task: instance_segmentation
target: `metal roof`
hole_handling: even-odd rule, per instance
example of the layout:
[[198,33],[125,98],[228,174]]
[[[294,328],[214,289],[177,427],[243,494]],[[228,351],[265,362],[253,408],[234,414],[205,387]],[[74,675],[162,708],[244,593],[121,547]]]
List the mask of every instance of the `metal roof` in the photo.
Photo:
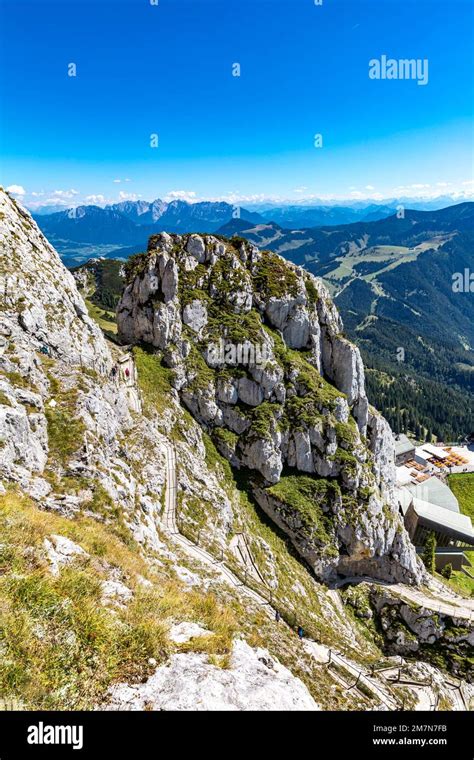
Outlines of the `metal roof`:
[[410,441],[406,435],[400,434],[395,440],[395,452],[396,456],[403,454],[415,449],[415,445]]
[[441,507],[418,498],[413,497],[413,508],[418,516],[425,524],[428,523],[430,528],[436,531],[446,533],[457,540],[461,540],[474,545],[474,531],[470,517],[454,511]]
[[409,483],[406,486],[414,496],[425,501],[454,512],[459,512],[459,503],[455,496],[449,487],[437,477],[433,476],[419,484]]

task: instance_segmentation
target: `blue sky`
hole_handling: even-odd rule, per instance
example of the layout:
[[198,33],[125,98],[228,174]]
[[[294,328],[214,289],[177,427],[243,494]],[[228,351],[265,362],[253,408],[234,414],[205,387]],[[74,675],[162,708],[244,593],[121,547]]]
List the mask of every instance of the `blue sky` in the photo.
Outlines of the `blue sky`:
[[[473,160],[472,105],[474,101],[472,37],[473,3],[468,0],[327,0],[317,7],[312,0],[159,0],[156,6],[145,0],[0,0],[0,139],[1,149],[0,182],[5,186],[17,185],[27,205],[55,202],[112,201],[125,197],[150,199],[156,197],[252,199],[349,198],[431,195],[473,191]],[[424,87],[413,80],[371,80],[368,75],[369,61],[382,57],[428,59],[429,81]],[[314,147],[314,134],[323,134],[323,148]],[[68,63],[76,63],[77,77],[68,77]],[[150,148],[150,134],[158,134],[159,148]],[[240,63],[240,77],[232,76],[232,64]]]

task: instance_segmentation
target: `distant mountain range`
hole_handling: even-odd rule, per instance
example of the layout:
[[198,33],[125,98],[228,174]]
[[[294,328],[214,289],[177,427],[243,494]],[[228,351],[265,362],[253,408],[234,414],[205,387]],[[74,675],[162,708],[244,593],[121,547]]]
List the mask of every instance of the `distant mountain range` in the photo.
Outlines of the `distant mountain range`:
[[363,203],[359,202],[320,206],[296,204],[265,207],[259,211],[235,206],[225,202],[205,202],[191,203],[180,200],[168,202],[158,199],[151,201],[126,201],[102,207],[95,205],[83,205],[73,208],[60,210],[52,206],[51,213],[37,212],[33,214],[40,227],[58,250],[66,264],[70,266],[77,265],[91,257],[103,256],[125,258],[146,248],[148,236],[161,230],[173,233],[200,232],[213,233],[225,225],[231,235],[249,227],[248,223],[262,226],[257,233],[261,239],[261,244],[265,245],[267,240],[272,246],[280,239],[282,254],[287,249],[298,249],[303,256],[314,257],[314,237],[307,234],[306,229],[322,226],[330,227],[381,220],[394,214],[397,208],[397,201],[392,201],[388,204]]
[[264,220],[273,222],[284,228],[295,228],[321,226],[328,226],[352,223],[359,221],[369,221],[384,218],[396,212],[396,205],[376,204],[370,204],[362,207],[334,206],[308,206],[294,205],[275,207],[259,212]]
[[59,252],[67,265],[79,264],[92,256],[102,255],[125,258],[132,253],[146,249],[148,239],[151,234],[162,231],[176,233],[191,232],[213,232],[238,213],[249,222],[257,222],[263,219],[258,213],[235,207],[225,202],[216,202],[188,203],[179,199],[168,203],[158,199],[150,203],[143,201],[125,201],[102,208],[95,205],[81,206],[49,214],[34,214],[35,219],[42,230]]
[[[474,270],[474,203],[466,202],[440,209],[418,210],[409,208],[401,216],[388,205],[354,203],[331,207],[279,206],[249,210],[223,202],[188,203],[179,200],[168,203],[158,199],[152,202],[128,201],[104,207],[88,206],[36,217],[38,224],[59,252],[67,266],[76,267],[91,258],[123,259],[146,249],[149,235],[164,230],[172,233],[203,232],[247,238],[262,248],[274,251],[324,279],[342,315],[347,334],[358,343],[368,367],[367,380],[373,403],[383,410],[396,432],[407,431],[422,436],[431,431],[441,439],[455,440],[474,427],[474,294],[453,291],[453,274]],[[317,219],[326,221],[324,225],[311,225]]]

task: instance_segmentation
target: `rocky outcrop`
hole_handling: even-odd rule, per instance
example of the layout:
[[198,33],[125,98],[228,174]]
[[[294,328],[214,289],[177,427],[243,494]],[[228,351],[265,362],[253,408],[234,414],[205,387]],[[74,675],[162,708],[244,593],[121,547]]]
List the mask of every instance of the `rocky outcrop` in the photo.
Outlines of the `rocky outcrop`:
[[415,655],[420,659],[425,659],[435,665],[448,670],[458,677],[466,679],[470,683],[474,683],[474,667],[472,663],[472,656],[474,649],[474,629],[464,618],[458,618],[442,613],[438,613],[419,605],[411,604],[393,596],[389,592],[379,588],[375,588],[371,590],[370,599],[382,628],[387,654]]
[[[46,509],[70,516],[83,512],[114,520],[120,515],[140,545],[159,548],[160,542],[156,528],[164,480],[163,466],[165,455],[162,435],[148,419],[136,419],[136,391],[113,375],[114,359],[100,329],[90,318],[74,279],[26,211],[0,190],[1,277],[0,344],[0,477],[5,484],[14,483]],[[53,566],[58,568],[70,549],[66,539],[52,536],[46,549]],[[70,485],[70,492],[61,484],[63,476]],[[154,452],[148,459],[143,456],[144,449]]]
[[[245,641],[237,640],[234,644],[229,668],[223,669],[209,663],[204,654],[174,654],[167,665],[161,666],[145,683],[136,685],[118,684],[111,689],[106,709],[121,710],[197,710],[282,711],[305,710],[315,711],[320,709],[301,680],[295,678],[287,668],[282,665],[264,649],[253,649]],[[182,688],[183,682],[187,688]]]
[[32,220],[30,215],[4,193],[0,191],[0,224],[2,267],[0,275],[0,290],[2,301],[2,318],[0,328],[3,345],[7,343],[10,336],[7,316],[12,313],[27,342],[38,350],[47,350],[50,356],[93,368],[100,364],[106,369],[107,355],[104,338],[98,326],[89,317],[84,301],[78,292],[74,278],[64,267],[56,252]]
[[[261,506],[289,536],[319,577],[329,580],[339,573],[350,575],[371,573],[380,578],[416,582],[421,578],[420,566],[399,517],[393,497],[394,455],[392,434],[384,419],[369,407],[365,391],[364,371],[359,351],[343,336],[340,317],[322,283],[301,269],[240,239],[227,241],[210,236],[183,236],[162,234],[151,237],[148,252],[130,259],[125,266],[127,282],[117,313],[119,333],[126,343],[149,343],[174,371],[173,383],[182,401],[234,467],[248,468],[252,489]],[[325,533],[329,544],[316,540],[320,532],[301,517],[297,498],[282,503],[271,490],[284,475],[285,467],[331,483],[331,498],[322,505],[321,520],[331,520],[332,529]]]
[[52,535],[51,537],[44,540],[44,546],[49,561],[52,574],[56,576],[60,574],[60,568],[72,564],[78,558],[87,558],[89,555],[78,545],[66,537],[59,535]]

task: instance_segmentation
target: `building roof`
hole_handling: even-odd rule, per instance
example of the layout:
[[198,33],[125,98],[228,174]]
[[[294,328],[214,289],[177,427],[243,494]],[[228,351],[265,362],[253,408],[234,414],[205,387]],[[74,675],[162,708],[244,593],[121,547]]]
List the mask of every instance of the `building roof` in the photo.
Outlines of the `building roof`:
[[413,499],[413,508],[420,519],[432,529],[446,534],[450,536],[455,540],[460,540],[470,544],[474,545],[474,531],[470,517],[450,510],[425,501],[415,497]]
[[432,476],[420,484],[408,483],[406,486],[414,496],[425,501],[454,512],[460,512],[458,501],[449,487],[437,477]]
[[409,452],[415,450],[415,445],[410,441],[406,435],[400,433],[395,439],[395,455],[398,456]]
[[412,482],[413,480],[412,470],[404,465],[396,467],[396,481],[398,486],[402,486]]
[[430,456],[434,456],[442,460],[448,458],[449,454],[441,448],[429,443],[423,443],[420,448],[426,453]]
[[421,463],[426,465],[431,458],[432,460],[432,455],[427,452],[421,447],[417,447],[415,451],[415,461],[421,462]]

